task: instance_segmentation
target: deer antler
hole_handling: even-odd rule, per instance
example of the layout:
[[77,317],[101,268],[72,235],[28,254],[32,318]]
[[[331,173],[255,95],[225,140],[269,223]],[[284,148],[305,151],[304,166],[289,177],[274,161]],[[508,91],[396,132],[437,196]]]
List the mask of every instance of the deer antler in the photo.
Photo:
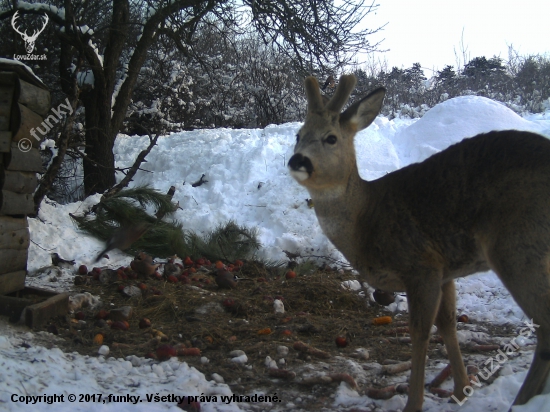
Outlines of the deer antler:
[[28,37],[26,30],[23,34],[16,26],[16,21],[19,17],[18,12],[19,14],[19,10],[17,10],[12,17],[11,24],[12,22],[12,26],[16,32],[25,38],[26,37]]
[[35,41],[39,34],[43,32],[49,20],[49,18],[47,14],[45,12],[44,17],[44,22],[43,27],[39,30],[35,30],[33,34],[30,38],[31,41]]

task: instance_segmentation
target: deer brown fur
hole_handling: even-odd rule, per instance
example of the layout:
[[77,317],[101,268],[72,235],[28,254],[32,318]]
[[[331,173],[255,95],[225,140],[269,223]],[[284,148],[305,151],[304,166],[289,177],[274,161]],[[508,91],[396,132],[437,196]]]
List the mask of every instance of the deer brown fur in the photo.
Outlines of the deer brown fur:
[[459,400],[466,398],[463,390],[469,383],[456,336],[455,278],[491,269],[495,271],[521,308],[537,326],[537,347],[529,373],[514,403],[523,404],[542,391],[550,370],[550,140],[534,133],[515,131],[502,131],[483,134],[462,141],[419,163],[410,165],[371,182],[360,179],[357,167],[353,141],[356,132],[367,127],[380,112],[385,92],[381,87],[340,113],[355,85],[355,76],[342,76],[332,99],[325,104],[316,79],[309,77],[305,83],[308,102],[308,112],[303,126],[298,133],[294,154],[288,163],[291,173],[310,193],[320,225],[327,236],[371,286],[390,292],[405,291],[408,298],[412,344],[412,367],[408,400],[404,412],[421,411],[423,402],[425,360],[431,326],[435,323],[444,341],[450,360],[455,387],[453,394]]

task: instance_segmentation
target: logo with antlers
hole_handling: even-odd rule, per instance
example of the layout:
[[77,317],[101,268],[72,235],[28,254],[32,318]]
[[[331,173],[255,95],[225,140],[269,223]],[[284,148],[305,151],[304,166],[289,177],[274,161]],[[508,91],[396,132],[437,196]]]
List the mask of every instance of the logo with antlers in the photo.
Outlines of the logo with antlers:
[[28,54],[32,53],[34,49],[36,40],[38,36],[45,28],[49,20],[49,19],[46,13],[44,13],[44,22],[42,28],[39,30],[35,30],[32,36],[29,36],[26,31],[22,32],[16,27],[16,22],[19,17],[18,12],[20,11],[16,11],[13,16],[11,21],[13,29],[19,34],[21,35],[25,43],[25,47]]

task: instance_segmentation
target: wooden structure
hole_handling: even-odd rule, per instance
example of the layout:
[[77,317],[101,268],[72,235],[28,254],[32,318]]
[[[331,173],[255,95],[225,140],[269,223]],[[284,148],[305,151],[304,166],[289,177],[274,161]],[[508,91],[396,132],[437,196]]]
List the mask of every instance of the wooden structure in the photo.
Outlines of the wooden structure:
[[34,213],[33,193],[37,186],[37,172],[43,171],[42,161],[38,149],[40,141],[33,136],[42,136],[33,129],[41,126],[44,118],[50,110],[50,93],[46,86],[24,65],[15,61],[13,63],[6,59],[0,59],[0,295],[22,290],[25,286],[28,252],[30,237],[26,215]]

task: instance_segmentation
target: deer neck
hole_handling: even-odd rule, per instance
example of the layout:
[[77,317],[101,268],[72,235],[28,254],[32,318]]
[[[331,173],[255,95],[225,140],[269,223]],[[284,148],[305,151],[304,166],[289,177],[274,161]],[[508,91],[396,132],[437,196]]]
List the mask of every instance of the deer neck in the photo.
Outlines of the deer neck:
[[314,209],[321,227],[324,233],[329,239],[344,255],[348,260],[353,259],[355,234],[358,229],[358,220],[360,215],[364,212],[367,207],[368,193],[368,182],[361,179],[355,167],[348,179],[340,185],[328,189],[314,190],[309,190],[314,205]]

